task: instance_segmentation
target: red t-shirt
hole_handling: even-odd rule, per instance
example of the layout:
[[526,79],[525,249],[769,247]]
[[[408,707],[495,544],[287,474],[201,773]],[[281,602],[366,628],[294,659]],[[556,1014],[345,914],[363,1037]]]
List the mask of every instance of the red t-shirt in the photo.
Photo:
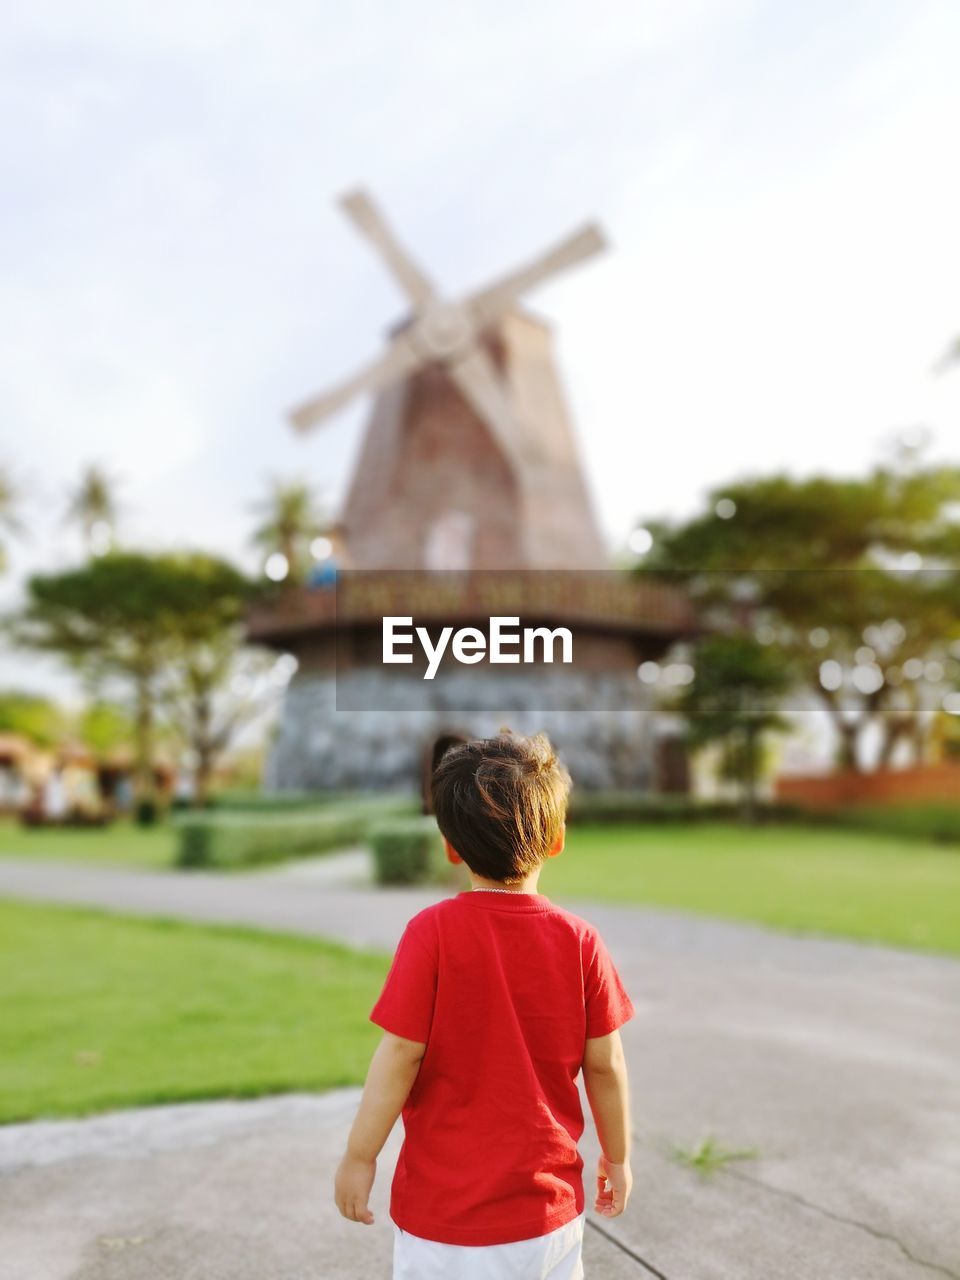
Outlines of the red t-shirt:
[[575,1219],[583,1210],[582,1160],[576,1149],[584,1121],[577,1084],[587,1038],[606,1036],[630,1018],[634,1010],[596,929],[540,895],[467,891],[418,913],[406,928],[371,1020],[393,1034],[427,1046],[403,1114],[405,1136],[392,1186],[391,1217],[400,1228],[419,1237],[444,1243],[472,1246],[506,1243],[541,1236]]

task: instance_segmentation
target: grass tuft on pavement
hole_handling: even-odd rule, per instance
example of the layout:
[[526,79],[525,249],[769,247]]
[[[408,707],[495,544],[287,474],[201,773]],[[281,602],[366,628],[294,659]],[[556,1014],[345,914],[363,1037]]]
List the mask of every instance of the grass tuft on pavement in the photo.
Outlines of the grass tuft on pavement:
[[731,1149],[724,1148],[713,1134],[708,1134],[691,1148],[675,1146],[671,1150],[672,1157],[676,1162],[694,1171],[703,1179],[707,1179],[734,1162],[751,1160],[758,1157],[757,1148]]

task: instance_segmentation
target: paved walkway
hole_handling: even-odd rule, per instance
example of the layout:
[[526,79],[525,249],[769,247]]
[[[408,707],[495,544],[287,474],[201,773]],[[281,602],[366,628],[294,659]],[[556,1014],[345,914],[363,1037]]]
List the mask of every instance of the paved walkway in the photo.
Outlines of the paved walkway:
[[[604,933],[638,1006],[638,1017],[624,1030],[636,1102],[637,1187],[629,1213],[615,1223],[589,1226],[587,1255],[593,1280],[652,1275],[678,1280],[908,1280],[960,1274],[960,963],[948,959],[788,935],[663,912],[582,905]],[[369,1231],[339,1221],[329,1203],[329,1181],[357,1095],[352,1091],[327,1096],[152,1109],[80,1122],[0,1128],[0,1277],[21,1280],[314,1280],[387,1276],[390,1241],[384,1199],[392,1155],[383,1158],[377,1227]],[[362,885],[363,861],[356,854],[249,875],[182,875],[0,860],[0,896],[95,904],[127,912],[245,923],[385,947],[393,944],[408,916],[437,896],[429,891],[374,891]],[[729,1148],[756,1148],[758,1154],[703,1181],[671,1158],[674,1146],[689,1147],[708,1132]]]

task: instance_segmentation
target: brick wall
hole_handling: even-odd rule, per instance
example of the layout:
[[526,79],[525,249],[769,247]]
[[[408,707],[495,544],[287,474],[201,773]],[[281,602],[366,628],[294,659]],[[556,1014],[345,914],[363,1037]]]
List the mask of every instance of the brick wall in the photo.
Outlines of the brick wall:
[[775,785],[776,800],[813,808],[835,808],[847,805],[901,805],[928,803],[952,803],[960,807],[960,763],[947,763],[859,774],[846,772],[827,775],[797,775],[778,778]]

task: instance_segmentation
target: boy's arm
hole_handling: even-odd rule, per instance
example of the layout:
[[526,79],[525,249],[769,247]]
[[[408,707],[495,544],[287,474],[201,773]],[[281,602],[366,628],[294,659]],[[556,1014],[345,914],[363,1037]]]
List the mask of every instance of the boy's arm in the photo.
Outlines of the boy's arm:
[[632,1179],[629,1160],[630,1134],[629,1090],[625,1059],[618,1030],[605,1036],[587,1039],[583,1063],[584,1082],[602,1150],[598,1171],[598,1188],[595,1210],[607,1217],[617,1216],[623,1212],[630,1194]]
[[343,1217],[369,1225],[374,1220],[367,1203],[376,1172],[376,1160],[392,1129],[415,1081],[426,1045],[405,1039],[385,1031],[371,1061],[359,1108],[349,1135],[346,1152],[337,1171],[335,1183],[335,1201]]

